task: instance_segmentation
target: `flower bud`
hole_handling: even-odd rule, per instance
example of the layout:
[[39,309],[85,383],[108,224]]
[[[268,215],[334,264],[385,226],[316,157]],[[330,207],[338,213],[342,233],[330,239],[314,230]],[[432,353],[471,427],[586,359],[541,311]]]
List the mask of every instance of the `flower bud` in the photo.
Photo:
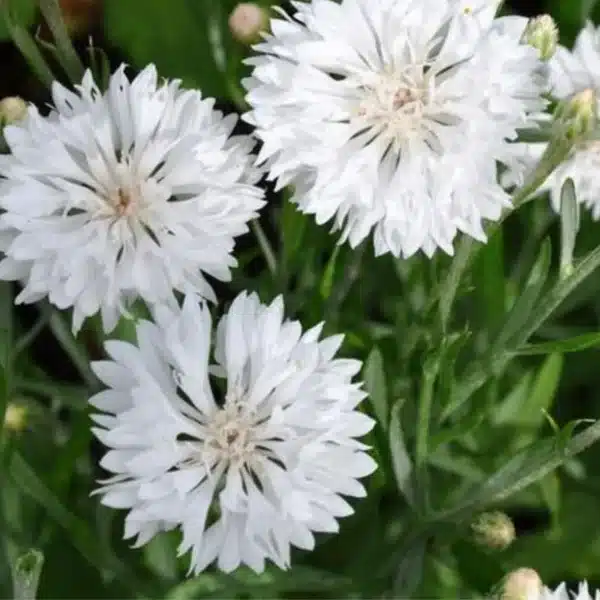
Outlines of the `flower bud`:
[[500,594],[497,596],[499,600],[539,600],[543,587],[542,580],[536,571],[530,568],[519,568],[506,576],[502,584]]
[[8,125],[22,120],[27,115],[27,105],[23,99],[19,97],[4,97],[0,102],[0,121],[2,126]]
[[13,433],[19,433],[25,429],[27,422],[27,409],[25,406],[13,403],[9,403],[6,409],[4,420],[4,425],[5,429]]
[[522,41],[538,50],[542,61],[546,61],[550,60],[556,51],[558,45],[559,33],[558,29],[552,17],[546,14],[530,19],[523,34]]
[[254,3],[240,3],[235,8],[230,15],[228,23],[231,33],[235,39],[244,44],[251,44],[260,40],[260,33],[266,29],[269,21],[267,11],[260,6]]
[[596,128],[598,116],[597,96],[594,89],[588,88],[559,103],[555,113],[555,119],[563,132],[569,139],[576,140],[595,130]]
[[489,512],[481,514],[472,524],[471,527],[473,534],[473,538],[476,544],[485,549],[493,551],[500,551],[506,549],[516,538],[514,525],[508,516],[501,512]]

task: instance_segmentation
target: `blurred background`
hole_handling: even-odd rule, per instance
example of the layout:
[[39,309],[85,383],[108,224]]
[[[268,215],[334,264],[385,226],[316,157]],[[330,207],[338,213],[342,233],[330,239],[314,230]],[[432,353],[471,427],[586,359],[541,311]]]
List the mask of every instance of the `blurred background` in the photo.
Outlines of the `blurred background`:
[[[136,588],[148,596],[161,597],[185,576],[185,564],[175,558],[176,538],[164,536],[141,551],[131,550],[120,539],[121,516],[100,506],[89,494],[101,450],[92,443],[78,374],[66,352],[51,333],[41,328],[20,367],[22,397],[14,405],[24,407],[24,412],[13,411],[14,442],[36,471],[12,466],[10,486],[0,481],[8,521],[1,526],[20,547],[44,546],[46,560],[39,589],[41,598],[101,598],[134,597]],[[206,96],[217,97],[217,106],[226,111],[244,111],[243,96],[239,82],[246,72],[241,60],[249,54],[249,45],[231,35],[230,18],[236,0],[59,0],[66,23],[80,53],[85,56],[90,43],[105,50],[113,69],[125,60],[134,70],[154,61],[161,76],[182,78],[184,85],[200,88]],[[464,589],[485,591],[509,569],[524,566],[536,568],[548,584],[585,579],[600,587],[600,448],[593,448],[571,467],[571,471],[550,476],[535,490],[503,506],[515,522],[519,539],[499,560],[462,541],[451,547],[452,560],[428,563],[422,597],[434,597]],[[285,597],[339,597],[345,594],[343,568],[368,581],[368,556],[352,555],[376,551],[380,541],[375,534],[365,536],[381,513],[397,510],[395,494],[383,495],[380,503],[368,505],[345,525],[345,536],[327,541],[293,570],[300,584],[286,583]],[[594,350],[566,356],[552,390],[552,415],[560,422],[588,416],[600,417],[600,352]],[[0,97],[19,96],[42,107],[51,100],[8,37],[7,28],[0,21]],[[507,0],[504,10],[528,16],[549,12],[559,24],[562,43],[570,46],[586,15],[600,24],[600,2],[594,9],[590,0]],[[543,332],[547,339],[595,330],[600,326],[600,280],[596,276]],[[206,577],[192,595],[176,592],[170,598],[239,596],[260,598],[264,591],[249,591],[243,580]],[[50,38],[32,0],[11,0],[15,20],[43,40]],[[527,237],[523,223],[536,217],[532,209],[520,219],[510,219],[503,249],[508,264],[519,253]],[[599,224],[586,220],[579,243],[582,249],[594,247],[600,238]],[[17,326],[23,333],[36,325],[39,315],[33,307],[16,310]],[[256,277],[263,267],[250,256],[244,263],[240,286]],[[7,561],[0,560],[0,597],[11,597]],[[328,234],[314,231],[324,253],[315,260],[324,264],[333,242],[324,241]],[[329,574],[330,591],[324,590],[315,571],[302,571],[306,564]],[[386,273],[393,267],[385,259],[373,266],[373,273]],[[93,338],[86,341],[90,358],[102,354]],[[358,310],[339,317],[338,326],[355,321]],[[305,323],[318,320],[319,306],[305,316]],[[268,592],[275,596],[278,581],[275,575]],[[259,2],[265,9],[273,2]],[[222,589],[223,580],[232,585]],[[379,299],[375,283],[373,296]],[[576,476],[586,470],[587,477]]]

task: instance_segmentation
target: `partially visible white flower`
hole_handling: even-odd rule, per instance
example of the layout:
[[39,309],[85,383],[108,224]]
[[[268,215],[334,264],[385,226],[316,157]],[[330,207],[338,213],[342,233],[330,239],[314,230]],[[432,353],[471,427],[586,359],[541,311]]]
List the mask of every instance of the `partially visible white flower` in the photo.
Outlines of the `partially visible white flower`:
[[[587,89],[597,90],[597,97],[600,93],[600,27],[596,28],[592,23],[587,23],[586,27],[579,33],[572,51],[560,45],[553,58],[548,62],[551,92],[558,99],[563,100]],[[593,219],[600,220],[600,142],[582,142],[575,147],[569,158],[558,167],[538,190],[538,194],[549,192],[552,206],[558,212],[560,205],[560,193],[563,185],[569,177],[573,180],[578,201],[590,210]],[[547,145],[539,144],[516,144],[510,171],[505,176],[503,182],[506,186],[521,184],[526,176],[535,166]]]
[[376,255],[389,252],[397,256],[409,256],[421,249],[430,256],[438,247],[451,254],[458,230],[485,241],[482,219],[496,220],[511,201],[497,181],[497,161],[507,162],[514,148],[506,142],[515,138],[517,128],[531,125],[546,105],[541,96],[545,83],[537,50],[520,42],[528,20],[519,17],[493,18],[499,2],[452,0],[317,0],[293,3],[297,11],[292,18],[280,10],[281,18],[271,20],[271,32],[256,48],[259,54],[248,61],[254,68],[252,76],[244,82],[252,111],[245,116],[262,142],[259,158],[279,187],[292,184],[295,192],[292,199],[304,212],[314,214],[319,225],[334,219],[334,228],[343,230],[341,239],[355,247],[373,230]]
[[180,554],[191,550],[191,570],[197,574],[216,560],[219,568],[229,572],[243,563],[260,573],[267,558],[282,568],[289,567],[291,546],[310,550],[315,546],[314,532],[338,532],[337,518],[352,514],[354,510],[341,496],[363,497],[366,491],[357,479],[367,476],[377,467],[358,440],[373,427],[374,421],[356,408],[366,394],[351,378],[360,371],[361,361],[333,358],[342,341],[342,335],[319,340],[322,325],[303,333],[299,322],[285,320],[281,296],[269,306],[262,305],[256,295],[240,294],[218,325],[213,364],[210,369],[211,321],[208,309],[187,296],[181,310],[158,309],[157,324],[143,321],[137,327],[138,346],[118,341],[106,342],[106,348],[112,360],[93,363],[94,372],[109,387],[89,400],[101,413],[93,417],[97,425],[93,432],[110,449],[100,464],[114,475],[99,488],[105,506],[128,509],[125,525],[125,538],[136,538],[136,546],[144,544],[159,531],[179,527],[183,533]]
[[540,600],[600,600],[600,590],[597,590],[593,596],[589,589],[587,582],[582,582],[579,586],[578,591],[569,593],[564,582],[554,590],[550,590],[549,588],[544,588],[540,597]]
[[45,118],[33,106],[24,121],[3,131],[12,154],[0,157],[0,209],[0,248],[6,256],[0,263],[0,279],[25,281],[17,302],[34,302],[45,296],[59,308],[73,307],[73,328],[77,330],[85,318],[101,311],[106,331],[112,329],[129,301],[139,297],[151,304],[174,302],[174,290],[212,299],[214,294],[204,275],[227,281],[236,260],[231,256],[235,237],[247,231],[247,223],[263,204],[261,189],[255,186],[259,175],[252,165],[252,140],[247,137],[230,137],[237,119],[213,110],[214,99],[202,99],[200,92],[181,90],[179,80],[159,83],[154,66],[148,66],[130,83],[121,67],[112,75],[107,93],[100,92],[88,70],[75,94],[55,83],[53,87],[54,110]]

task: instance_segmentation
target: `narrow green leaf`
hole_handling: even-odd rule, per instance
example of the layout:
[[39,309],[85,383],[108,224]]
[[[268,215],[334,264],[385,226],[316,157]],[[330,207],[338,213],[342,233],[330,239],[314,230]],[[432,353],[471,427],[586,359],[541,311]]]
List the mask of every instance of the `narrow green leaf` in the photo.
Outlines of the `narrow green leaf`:
[[12,284],[9,282],[0,282],[0,368],[5,369],[9,363],[9,359],[12,349],[12,335],[13,325],[12,321],[13,309],[13,299]]
[[572,179],[568,178],[562,186],[560,200],[561,232],[561,243],[560,272],[561,276],[567,276],[572,270],[573,255],[576,239],[580,224],[579,205],[576,198],[575,187]]
[[364,369],[364,376],[365,388],[369,395],[369,399],[373,407],[377,420],[383,429],[387,429],[389,413],[387,387],[382,354],[378,348],[374,348],[370,353],[366,361]]
[[551,246],[549,238],[546,238],[542,244],[540,251],[521,293],[510,310],[492,346],[492,352],[501,352],[511,340],[515,334],[521,331],[522,327],[529,317],[542,291],[548,277],[551,261]]
[[[123,561],[113,554],[106,552],[98,545],[96,536],[85,521],[72,514],[47,487],[21,455],[16,451],[12,453],[9,469],[9,476],[20,490],[43,507],[51,518],[55,521],[67,532],[72,543],[94,568],[102,572],[106,570],[111,571],[119,575],[122,579],[136,594],[149,587],[130,570]],[[159,593],[155,589],[152,595],[156,597]]]
[[[36,5],[36,0],[2,0],[3,7],[0,10],[10,10],[11,21],[23,27],[27,28],[33,25],[35,19]],[[8,40],[11,36],[9,27],[4,19],[0,19],[0,40]]]
[[161,76],[172,78],[181,78],[186,86],[200,88],[205,97],[227,98],[229,94],[226,81],[217,63],[219,57],[214,55],[214,32],[209,30],[214,27],[215,11],[219,11],[225,18],[218,25],[226,30],[228,10],[234,6],[234,0],[215,2],[208,0],[146,0],[104,0],[104,30],[110,42],[122,51],[133,66],[140,69],[151,63],[155,63]]
[[474,289],[473,293],[476,300],[476,306],[481,308],[481,319],[492,332],[502,320],[505,310],[505,283],[502,228],[492,234],[487,243],[479,252],[473,266]]
[[524,425],[535,426],[541,425],[545,419],[545,412],[548,411],[552,403],[559,385],[564,360],[561,354],[554,353],[547,357],[539,371],[534,381],[530,392],[526,401],[520,408],[518,415],[518,422]]
[[394,582],[393,589],[394,597],[403,598],[413,598],[415,592],[421,583],[425,558],[426,544],[425,540],[420,539],[415,542],[410,550],[406,553],[398,566]]
[[330,295],[332,290],[336,266],[341,246],[336,245],[329,259],[321,280],[319,288],[320,294],[323,299],[327,299]]
[[569,458],[583,451],[600,439],[600,421],[597,421],[582,432],[574,436],[566,444],[560,444],[558,436],[542,440],[522,450],[486,480],[466,491],[461,499],[453,507],[435,515],[435,522],[459,522],[470,519],[475,514],[498,503],[529,486],[552,472]]
[[44,556],[39,550],[31,549],[18,557],[13,566],[13,578],[14,596],[15,600],[35,600],[37,592],[39,579],[44,561]]
[[414,491],[412,487],[412,464],[405,444],[400,416],[403,404],[403,401],[397,401],[393,407],[391,413],[389,432],[389,440],[392,465],[398,488],[400,492],[411,506],[414,504]]
[[565,353],[576,352],[600,346],[600,332],[584,334],[567,339],[559,340],[536,344],[526,345],[513,353],[517,355],[541,355],[553,353]]
[[39,7],[52,34],[59,62],[73,84],[80,83],[84,73],[84,67],[78,55],[73,46],[62,15],[58,0],[38,0]]
[[495,426],[509,423],[513,424],[518,420],[520,408],[526,403],[533,381],[534,375],[533,371],[528,371],[522,376],[510,391],[497,405],[494,411],[491,412],[491,421]]

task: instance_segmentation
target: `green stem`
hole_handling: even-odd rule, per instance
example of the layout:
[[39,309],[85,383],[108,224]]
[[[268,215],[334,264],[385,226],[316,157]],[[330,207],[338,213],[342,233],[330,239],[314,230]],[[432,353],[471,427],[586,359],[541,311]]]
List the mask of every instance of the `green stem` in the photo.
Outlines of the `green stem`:
[[271,245],[258,219],[256,219],[251,222],[251,228],[258,242],[266,262],[268,268],[272,275],[277,274],[277,262],[275,254]]
[[88,388],[95,389],[98,387],[98,380],[90,367],[87,353],[76,340],[71,330],[59,312],[48,304],[42,306],[43,314],[47,315],[49,327],[56,339],[67,354],[78,371],[82,379]]
[[[558,281],[533,312],[533,316],[521,329],[516,337],[509,342],[514,352],[519,349],[541,326],[570,294],[589,276],[600,266],[600,246],[598,246],[576,265],[571,274]],[[460,387],[460,393],[442,414],[441,419],[445,420],[459,409],[489,380],[490,376],[498,376],[503,373],[513,356],[512,352],[504,347],[491,354],[487,354],[473,364]]]
[[426,364],[423,371],[422,384],[417,410],[417,424],[415,446],[415,476],[416,488],[418,496],[418,503],[422,508],[423,513],[427,515],[430,509],[429,502],[427,467],[427,461],[429,449],[430,425],[433,399],[434,385],[437,374],[437,360],[434,367]]
[[66,73],[73,84],[79,83],[83,76],[85,70],[83,65],[72,44],[68,31],[64,22],[58,0],[38,0],[41,12],[53,36],[60,62]]
[[29,66],[37,78],[41,81],[43,85],[50,90],[55,79],[51,70],[48,66],[40,50],[32,37],[24,28],[17,24],[12,22],[7,5],[4,3],[1,7],[5,23],[14,44],[21,53]]

